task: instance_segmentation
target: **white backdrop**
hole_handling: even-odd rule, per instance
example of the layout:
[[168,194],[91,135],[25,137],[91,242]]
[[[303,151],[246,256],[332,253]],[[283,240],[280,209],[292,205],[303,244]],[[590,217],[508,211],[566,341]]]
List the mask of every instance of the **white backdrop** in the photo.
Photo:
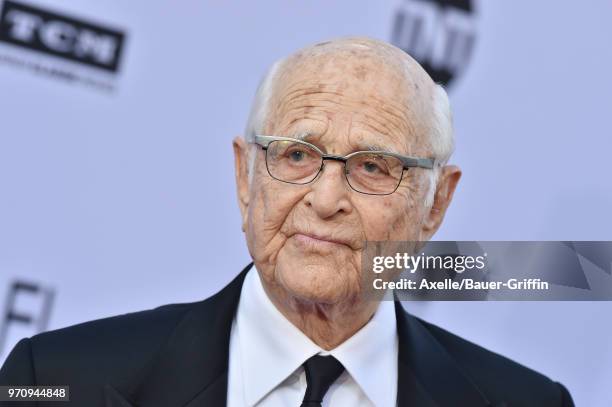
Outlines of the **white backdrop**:
[[[256,83],[272,61],[310,43],[343,35],[364,35],[390,40],[395,13],[407,5],[407,0],[338,0],[227,2],[185,0],[179,3],[158,1],[28,0],[28,4],[116,27],[127,34],[119,71],[116,76],[0,42],[0,307],[14,281],[28,281],[54,293],[48,329],[169,303],[200,300],[221,288],[249,262],[235,199],[231,139],[242,131]],[[579,1],[479,1],[472,19],[476,40],[471,57],[451,84],[450,93],[455,115],[457,150],[454,160],[465,172],[437,240],[612,240],[612,184],[610,177],[612,68],[611,27],[612,3],[606,0]],[[481,303],[406,303],[407,309],[452,331],[536,369],[567,385],[579,406],[612,406],[609,384],[612,380],[612,303]],[[14,61],[32,61],[64,68],[113,86],[112,92],[75,81],[62,80]],[[0,322],[7,332],[0,362],[19,338],[36,333],[33,324]],[[36,316],[44,296],[21,292],[13,308]]]

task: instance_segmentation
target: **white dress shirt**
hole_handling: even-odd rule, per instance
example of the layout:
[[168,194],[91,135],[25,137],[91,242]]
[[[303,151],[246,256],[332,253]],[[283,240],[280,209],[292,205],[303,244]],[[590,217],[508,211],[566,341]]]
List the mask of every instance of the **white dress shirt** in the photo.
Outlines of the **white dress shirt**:
[[258,406],[285,406],[296,407],[301,404],[306,388],[306,380],[302,364],[314,354],[332,355],[345,366],[345,371],[332,385],[326,394],[321,405],[334,407],[345,406],[395,406],[397,390],[398,343],[394,305],[391,301],[382,301],[377,311],[368,323],[347,340],[331,351],[324,351],[296,327],[276,308],[265,292],[256,269],[253,267],[247,274],[242,288],[237,312],[232,324],[230,339],[227,405],[231,407]]

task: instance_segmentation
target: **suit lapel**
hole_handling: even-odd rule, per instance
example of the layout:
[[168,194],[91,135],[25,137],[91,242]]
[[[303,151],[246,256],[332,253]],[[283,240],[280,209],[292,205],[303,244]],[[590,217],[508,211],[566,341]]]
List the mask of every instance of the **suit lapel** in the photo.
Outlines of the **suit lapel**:
[[405,312],[400,301],[395,302],[399,344],[398,371],[398,406],[433,406],[444,407],[459,406],[482,407],[491,405],[484,395],[460,368],[452,357],[436,339],[417,318]]
[[[217,294],[195,305],[183,318],[174,330],[158,356],[151,369],[140,383],[117,388],[120,392],[109,386],[105,387],[106,407],[128,407],[134,405],[141,407],[179,407],[221,406],[226,404],[229,344],[232,321],[239,301],[240,292],[245,275],[252,266],[252,262],[227,286]],[[124,398],[121,394],[130,396]],[[127,402],[128,397],[132,404]]]
[[126,400],[115,388],[107,384],[104,387],[104,397],[105,407],[135,407],[131,403]]

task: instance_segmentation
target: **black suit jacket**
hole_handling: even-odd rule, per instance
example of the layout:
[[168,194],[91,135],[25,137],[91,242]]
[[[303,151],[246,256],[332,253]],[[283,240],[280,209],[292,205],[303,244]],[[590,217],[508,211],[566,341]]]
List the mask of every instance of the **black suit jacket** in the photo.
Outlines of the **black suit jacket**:
[[[70,403],[45,403],[40,406],[127,407],[223,406],[226,402],[230,330],[238,302],[243,281],[250,264],[228,286],[212,297],[196,303],[166,305],[155,309],[98,320],[40,334],[20,341],[11,352],[0,372],[0,385],[70,385]],[[574,406],[566,388],[542,375],[406,313],[400,303],[395,302],[399,342],[397,405],[415,407],[482,407],[486,406],[507,407],[529,406],[546,407]],[[1,402],[2,406],[27,404]]]

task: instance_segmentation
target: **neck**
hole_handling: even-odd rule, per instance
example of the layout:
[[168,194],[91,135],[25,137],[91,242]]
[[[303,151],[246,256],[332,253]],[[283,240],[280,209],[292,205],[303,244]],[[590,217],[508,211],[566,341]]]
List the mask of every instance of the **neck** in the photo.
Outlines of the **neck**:
[[333,349],[351,337],[369,321],[377,309],[379,302],[368,300],[361,300],[353,299],[334,304],[317,303],[313,301],[298,299],[278,290],[270,289],[264,285],[264,290],[277,309],[292,323],[321,348],[325,350]]

